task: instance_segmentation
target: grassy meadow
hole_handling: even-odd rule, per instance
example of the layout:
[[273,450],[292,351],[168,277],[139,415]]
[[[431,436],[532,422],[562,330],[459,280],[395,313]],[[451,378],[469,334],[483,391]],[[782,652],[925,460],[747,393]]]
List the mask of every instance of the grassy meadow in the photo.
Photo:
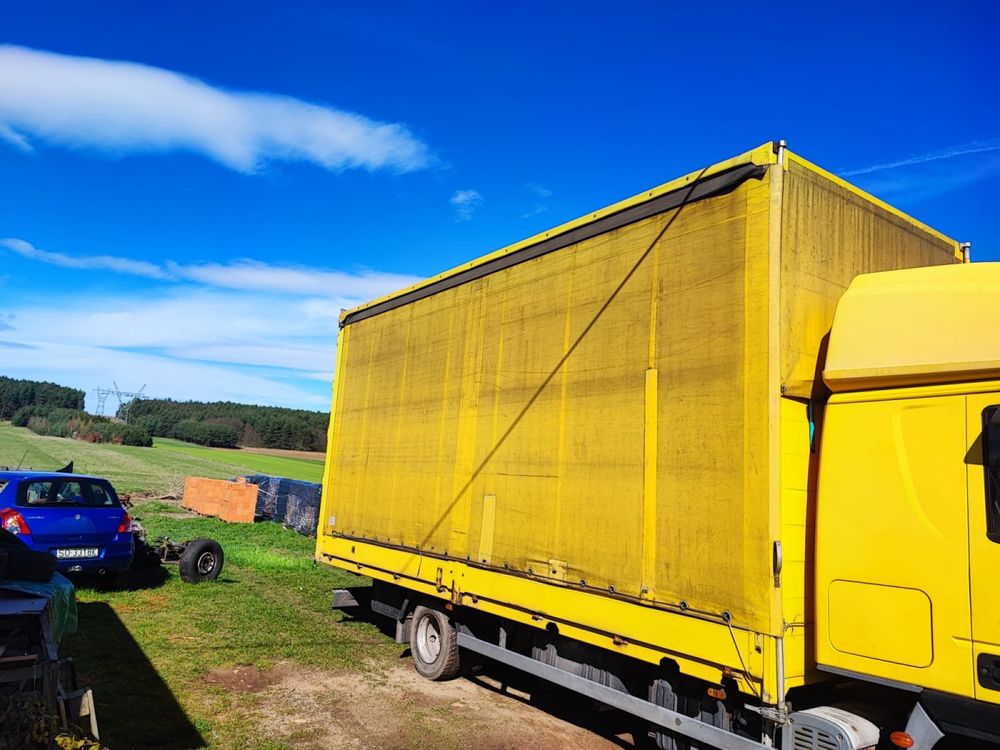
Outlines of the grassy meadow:
[[370,624],[348,620],[330,610],[331,588],[361,584],[356,576],[312,563],[313,541],[275,523],[229,524],[215,519],[194,517],[166,501],[140,501],[132,511],[152,536],[168,535],[176,541],[209,536],[222,544],[226,561],[219,581],[197,585],[181,582],[174,565],[152,571],[152,578],[135,571],[122,590],[102,591],[86,581],[78,582],[79,631],[62,642],[61,653],[74,659],[80,682],[94,689],[103,743],[113,750],[212,748],[224,750],[284,750],[290,746],[269,732],[259,713],[262,696],[253,689],[235,689],[226,681],[234,672],[252,666],[254,674],[278,665],[285,669],[358,670],[376,675],[399,660],[399,648]]
[[[185,512],[175,501],[139,499],[130,510],[152,539],[164,535],[178,541],[202,537],[214,538],[223,545],[225,561],[220,580],[199,585],[182,583],[174,566],[131,572],[121,589],[107,591],[93,579],[76,579],[79,631],[62,642],[61,655],[73,658],[81,685],[93,687],[103,744],[115,750],[211,748],[261,750],[284,750],[290,746],[269,734],[257,713],[259,698],[255,690],[234,690],[224,679],[235,670],[253,668],[360,670],[374,674],[398,661],[399,648],[369,624],[351,621],[330,610],[332,588],[363,583],[364,579],[312,562],[315,541],[274,523],[231,524]],[[226,478],[260,471],[318,482],[323,467],[320,461],[192,446],[172,440],[157,440],[153,448],[104,445],[39,435],[0,422],[0,465],[53,470],[73,460],[77,471],[109,477],[120,493],[177,494],[186,475]]]
[[185,476],[200,476],[212,478],[229,478],[250,473],[263,473],[315,482],[321,481],[323,461],[202,447],[173,440],[157,438],[152,448],[89,443],[63,438],[36,435],[26,428],[16,428],[6,422],[0,424],[0,466],[55,470],[73,461],[76,472],[98,475],[108,478],[120,493],[143,493],[157,496],[169,494],[180,495]]

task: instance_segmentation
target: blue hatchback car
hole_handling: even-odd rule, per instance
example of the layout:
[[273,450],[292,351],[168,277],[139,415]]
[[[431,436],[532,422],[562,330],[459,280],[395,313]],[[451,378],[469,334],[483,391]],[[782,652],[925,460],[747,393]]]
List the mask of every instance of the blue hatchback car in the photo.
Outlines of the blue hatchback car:
[[111,574],[127,570],[131,565],[134,553],[132,522],[111,484],[103,478],[73,474],[27,471],[0,471],[0,526],[19,537],[32,549],[50,553],[57,558],[57,569],[63,572],[85,572]]

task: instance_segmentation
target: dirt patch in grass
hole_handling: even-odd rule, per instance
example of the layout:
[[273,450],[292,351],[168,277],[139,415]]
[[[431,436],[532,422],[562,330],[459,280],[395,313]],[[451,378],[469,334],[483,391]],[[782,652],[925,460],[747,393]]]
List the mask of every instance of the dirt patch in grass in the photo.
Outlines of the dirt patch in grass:
[[235,449],[225,449],[238,453],[251,453],[261,455],[267,455],[323,461],[325,458],[325,452],[294,450],[251,447],[243,447]]
[[231,692],[250,693],[256,693],[261,692],[291,677],[293,672],[297,669],[296,665],[285,662],[264,670],[252,665],[242,665],[232,668],[220,668],[211,670],[204,680],[207,684],[220,686]]
[[409,665],[395,665],[387,671],[337,672],[309,669],[286,661],[263,671],[251,666],[210,672],[207,682],[235,692],[254,693],[260,727],[276,740],[297,750],[332,750],[347,747],[363,749],[398,750],[413,748],[478,748],[482,750],[605,750],[632,745],[625,737],[607,736],[570,723],[531,704],[526,693],[504,690],[502,684],[483,677],[432,683],[418,676]]

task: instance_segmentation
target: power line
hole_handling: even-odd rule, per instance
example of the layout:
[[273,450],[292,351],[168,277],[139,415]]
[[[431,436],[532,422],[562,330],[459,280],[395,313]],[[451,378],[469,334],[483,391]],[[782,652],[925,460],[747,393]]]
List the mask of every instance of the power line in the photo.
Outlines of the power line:
[[114,380],[112,388],[98,388],[94,391],[98,399],[98,403],[97,414],[103,417],[107,400],[111,395],[115,395],[119,405],[115,415],[127,424],[129,419],[129,414],[133,405],[144,397],[145,384],[136,392],[122,391]]

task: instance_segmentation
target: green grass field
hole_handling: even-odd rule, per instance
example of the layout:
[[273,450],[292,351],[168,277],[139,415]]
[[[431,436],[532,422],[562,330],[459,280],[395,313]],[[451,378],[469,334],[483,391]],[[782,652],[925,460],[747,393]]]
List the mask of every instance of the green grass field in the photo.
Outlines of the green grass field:
[[40,436],[25,428],[14,427],[7,423],[0,423],[0,466],[54,470],[74,461],[75,471],[107,477],[120,493],[147,493],[152,495],[179,494],[186,476],[200,476],[212,478],[230,478],[247,473],[263,473],[315,482],[321,481],[323,465],[322,461],[208,448],[165,439],[156,439],[152,448],[95,444],[63,438]]
[[330,589],[362,582],[355,576],[312,563],[313,541],[273,523],[229,524],[209,518],[192,518],[170,503],[154,501],[137,504],[134,511],[152,537],[165,534],[179,540],[209,536],[224,545],[225,563],[220,580],[195,586],[181,581],[174,566],[162,568],[163,580],[147,580],[135,574],[125,590],[106,592],[84,586],[78,587],[79,633],[64,640],[61,651],[75,660],[80,682],[94,689],[103,742],[113,750],[198,748],[280,750],[287,747],[267,732],[268,721],[261,720],[258,694],[252,691],[232,691],[212,678],[248,664],[263,670],[280,662],[289,669],[359,670],[376,675],[399,660],[399,648],[370,624],[346,620],[330,609]]
[[[225,563],[219,580],[195,585],[182,582],[174,565],[133,570],[116,590],[107,590],[92,578],[77,579],[78,631],[62,639],[60,656],[73,658],[79,684],[93,689],[103,746],[116,750],[315,750],[338,747],[432,750],[531,747],[596,747],[560,740],[546,744],[533,740],[540,729],[554,735],[550,719],[535,720],[536,708],[519,711],[520,699],[501,705],[453,685],[443,693],[416,688],[406,680],[420,680],[403,659],[409,651],[368,621],[331,610],[331,589],[366,585],[368,580],[312,561],[315,541],[274,523],[230,524],[184,511],[174,499],[135,498],[130,512],[144,527],[150,540],[166,534],[176,541],[214,537],[224,548]],[[0,423],[0,465],[20,462],[40,468],[58,468],[72,459],[80,470],[107,476],[123,491],[167,494],[189,474],[224,477],[266,468],[287,476],[316,476],[308,461],[249,454],[237,456],[243,465],[233,463],[232,453],[161,441],[149,449],[88,444],[42,436]]]
[[[256,713],[258,700],[254,692],[235,692],[220,684],[206,684],[205,679],[247,664],[263,670],[279,662],[289,668],[379,671],[397,662],[400,650],[371,624],[349,621],[330,609],[330,592],[334,587],[363,584],[365,580],[312,562],[315,541],[274,523],[231,524],[186,513],[175,502],[138,499],[131,511],[153,539],[164,534],[178,541],[210,536],[224,545],[225,565],[220,580],[195,586],[181,581],[174,565],[142,573],[132,571],[122,590],[100,591],[91,579],[78,580],[79,631],[61,644],[61,655],[73,657],[81,684],[93,687],[104,745],[117,750],[141,749],[182,750],[189,748],[284,750],[288,747],[269,735]],[[177,494],[187,475],[226,478],[256,471],[318,482],[322,471],[322,461],[205,448],[170,440],[156,440],[154,448],[102,445],[39,435],[0,422],[0,465],[52,470],[74,461],[76,471],[108,477],[121,493]]]
[[205,447],[167,438],[154,438],[154,448],[175,451],[191,456],[222,462],[235,462],[240,466],[255,470],[260,473],[314,482],[321,482],[323,470],[323,461],[314,459],[268,455]]

